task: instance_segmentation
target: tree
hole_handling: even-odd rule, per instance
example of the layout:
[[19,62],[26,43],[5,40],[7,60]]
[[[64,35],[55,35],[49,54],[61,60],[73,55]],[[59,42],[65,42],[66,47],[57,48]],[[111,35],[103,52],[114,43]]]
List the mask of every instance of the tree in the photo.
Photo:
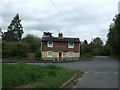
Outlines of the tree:
[[102,47],[102,54],[100,55],[105,56],[109,56],[110,54],[110,48],[106,43],[105,46]]
[[101,55],[102,51],[102,49],[100,48],[94,48],[93,51],[93,55]]
[[120,43],[120,14],[116,15],[113,19],[113,23],[110,25],[109,32],[107,36],[108,38],[107,43],[110,48],[111,52],[111,54],[118,55],[120,55],[120,45],[119,47]]
[[93,39],[92,43],[96,49],[97,48],[98,48],[102,46],[103,44],[102,40],[98,37],[97,37]]
[[26,43],[30,45],[30,52],[32,53],[36,53],[39,48],[40,50],[41,44],[41,39],[40,38],[30,34],[29,34],[24,38],[23,38],[22,42]]
[[20,41],[22,37],[22,35],[24,32],[23,31],[23,27],[21,23],[20,25],[21,20],[19,18],[19,14],[17,14],[13,19],[8,27],[7,32],[4,32],[2,36],[2,39],[6,41]]
[[89,45],[90,47],[90,51],[91,55],[102,55],[103,42],[102,42],[101,38],[97,37],[95,38],[91,41]]
[[0,26],[0,40],[2,36],[2,30]]
[[84,44],[88,44],[87,40],[84,40],[83,42]]
[[84,40],[82,44],[81,45],[81,55],[83,56],[87,56],[91,55],[91,48],[87,41],[88,40]]
[[[88,45],[87,40],[83,40],[85,41],[81,44],[81,55],[83,56],[87,56],[98,55],[102,55],[103,50],[102,52],[103,49],[103,44],[102,40],[98,37],[94,38]],[[108,51],[107,47],[106,49],[105,47],[104,50]],[[105,51],[104,53],[106,54]]]

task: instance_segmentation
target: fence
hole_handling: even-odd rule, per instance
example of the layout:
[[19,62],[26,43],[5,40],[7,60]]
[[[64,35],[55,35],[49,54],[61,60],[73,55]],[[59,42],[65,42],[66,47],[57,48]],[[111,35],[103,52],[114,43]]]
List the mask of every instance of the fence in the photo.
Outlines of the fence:
[[35,58],[31,60],[32,59],[26,58],[2,58],[2,62],[15,62],[20,61],[33,62],[64,62],[75,61],[79,61],[81,59],[77,57],[71,57],[57,58],[53,58],[49,57],[51,58]]

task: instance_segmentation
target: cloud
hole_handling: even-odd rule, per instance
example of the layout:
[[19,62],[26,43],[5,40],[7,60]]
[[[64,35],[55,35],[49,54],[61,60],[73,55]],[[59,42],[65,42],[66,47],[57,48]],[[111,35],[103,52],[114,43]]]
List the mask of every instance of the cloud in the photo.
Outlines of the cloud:
[[3,31],[5,31],[10,23],[10,22],[17,13],[21,14],[20,15],[20,19],[22,19],[22,23],[24,30],[24,36],[29,33],[35,34],[36,35],[42,37],[42,32],[45,31],[50,31],[54,34],[53,35],[57,36],[58,30],[59,28],[60,30],[60,31],[64,33],[64,36],[73,37],[79,37],[82,41],[85,39],[89,41],[87,42],[90,42],[92,37],[93,38],[99,36],[104,42],[107,40],[107,36],[109,26],[112,21],[112,19],[117,13],[117,5],[118,1],[116,0],[73,0],[64,0],[66,1],[60,0],[51,0],[53,1],[47,0],[42,0],[36,1],[38,0],[31,1],[33,0],[25,1],[20,1],[16,2],[13,0],[13,2],[3,1],[2,2],[2,13],[0,16],[1,18],[2,16],[2,27]]

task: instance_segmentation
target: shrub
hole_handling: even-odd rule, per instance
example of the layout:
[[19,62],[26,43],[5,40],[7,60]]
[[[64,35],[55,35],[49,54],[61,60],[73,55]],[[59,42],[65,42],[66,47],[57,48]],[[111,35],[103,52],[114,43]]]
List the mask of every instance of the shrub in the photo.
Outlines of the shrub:
[[3,57],[25,57],[27,52],[31,51],[30,50],[30,46],[28,44],[20,42],[2,42],[2,47]]
[[35,57],[39,58],[38,57],[40,58],[41,56],[41,50],[39,48],[35,54]]
[[96,55],[101,55],[101,48],[94,48],[93,50],[93,54]]

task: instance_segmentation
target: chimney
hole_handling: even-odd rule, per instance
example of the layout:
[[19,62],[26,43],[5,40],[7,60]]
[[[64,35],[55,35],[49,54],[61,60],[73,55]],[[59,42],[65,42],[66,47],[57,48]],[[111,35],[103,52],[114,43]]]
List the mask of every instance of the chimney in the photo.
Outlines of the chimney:
[[62,32],[61,34],[60,32],[58,35],[58,38],[62,38],[63,36]]

